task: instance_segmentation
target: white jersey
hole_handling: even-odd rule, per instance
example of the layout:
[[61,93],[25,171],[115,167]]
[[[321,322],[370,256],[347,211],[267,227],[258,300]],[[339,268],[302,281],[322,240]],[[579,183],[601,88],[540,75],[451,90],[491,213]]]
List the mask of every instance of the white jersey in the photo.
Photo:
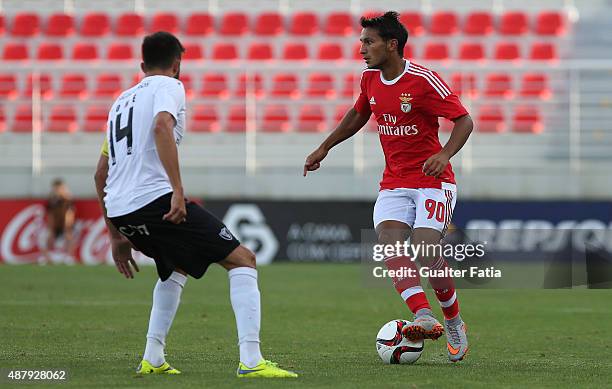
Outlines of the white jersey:
[[109,163],[108,177],[106,181],[104,200],[108,217],[116,217],[136,211],[163,195],[172,191],[170,182],[157,152],[153,129],[154,119],[159,112],[169,112],[175,119],[174,134],[177,146],[182,139],[185,129],[185,93],[183,85],[178,79],[159,75],[146,77],[138,84],[122,93],[114,103],[109,113],[107,125],[107,136]]

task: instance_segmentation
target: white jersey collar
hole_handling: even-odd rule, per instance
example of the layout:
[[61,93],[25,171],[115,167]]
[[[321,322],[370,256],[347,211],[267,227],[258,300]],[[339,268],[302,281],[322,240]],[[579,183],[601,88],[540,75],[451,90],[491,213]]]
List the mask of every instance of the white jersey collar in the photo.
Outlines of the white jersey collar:
[[395,78],[391,80],[385,80],[383,76],[382,71],[380,71],[380,79],[383,84],[388,85],[392,85],[396,83],[404,74],[408,72],[409,64],[410,66],[410,61],[406,59],[404,59],[405,63],[405,67],[403,72]]

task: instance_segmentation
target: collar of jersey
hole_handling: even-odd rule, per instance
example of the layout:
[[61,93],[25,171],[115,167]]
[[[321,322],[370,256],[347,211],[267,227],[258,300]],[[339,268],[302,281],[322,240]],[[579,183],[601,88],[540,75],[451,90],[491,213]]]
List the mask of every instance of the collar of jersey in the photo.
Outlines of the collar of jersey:
[[410,66],[410,61],[404,58],[405,62],[405,68],[403,72],[395,78],[391,80],[388,80],[384,79],[382,72],[379,73],[381,82],[386,85],[392,85],[396,83],[404,74],[408,72],[409,64]]

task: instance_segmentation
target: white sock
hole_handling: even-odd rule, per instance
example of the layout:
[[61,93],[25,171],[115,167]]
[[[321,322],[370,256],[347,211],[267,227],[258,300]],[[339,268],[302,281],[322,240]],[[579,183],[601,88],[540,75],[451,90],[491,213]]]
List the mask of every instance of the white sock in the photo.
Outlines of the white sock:
[[236,320],[240,352],[240,361],[248,367],[254,367],[263,359],[259,345],[259,337],[261,316],[260,297],[257,281],[257,270],[249,267],[239,267],[228,271],[230,283],[230,297]]
[[181,293],[188,277],[174,271],[167,280],[162,282],[159,278],[153,292],[153,302],[151,311],[147,336],[147,342],[143,358],[156,367],[161,366],[165,361],[164,351],[165,343],[165,339],[168,333],[176,313],[180,300]]

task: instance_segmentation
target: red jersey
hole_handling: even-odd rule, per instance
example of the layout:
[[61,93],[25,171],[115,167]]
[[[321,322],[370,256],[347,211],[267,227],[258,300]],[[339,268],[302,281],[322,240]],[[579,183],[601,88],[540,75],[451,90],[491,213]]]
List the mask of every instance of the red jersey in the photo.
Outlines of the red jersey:
[[450,162],[439,178],[427,176],[421,171],[427,159],[442,149],[438,136],[438,116],[454,120],[468,113],[456,95],[452,93],[446,83],[435,72],[406,60],[404,72],[394,80],[384,80],[380,69],[367,69],[362,73],[361,84],[361,92],[354,106],[355,110],[362,115],[369,116],[373,113],[378,124],[378,131],[385,158],[385,169],[379,190],[399,188],[441,188],[441,182],[455,183],[453,171]]

